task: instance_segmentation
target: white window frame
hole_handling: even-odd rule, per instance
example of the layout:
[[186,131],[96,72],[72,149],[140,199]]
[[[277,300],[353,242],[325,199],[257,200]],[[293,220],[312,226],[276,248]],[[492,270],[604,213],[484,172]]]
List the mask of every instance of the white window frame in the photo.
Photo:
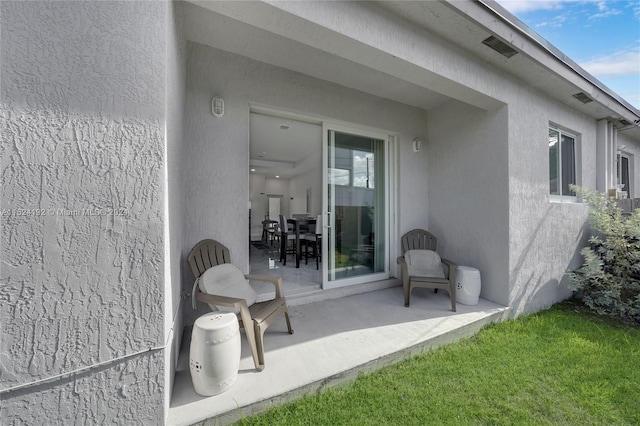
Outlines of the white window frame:
[[624,157],[627,161],[627,175],[628,187],[623,189],[623,190],[627,192],[627,198],[633,198],[633,172],[632,168],[633,162],[633,155],[622,151],[618,151],[616,158],[616,183],[620,184],[622,180],[622,172],[621,161]]
[[[581,145],[579,135],[575,132],[569,131],[562,127],[555,124],[550,123],[547,130],[547,139],[550,130],[558,132],[558,143],[561,143],[563,135],[564,136],[572,138],[574,142],[574,156],[575,180],[575,184],[579,186],[581,183]],[[550,193],[550,201],[555,202],[570,202],[575,203],[579,201],[577,195],[553,194]],[[562,151],[559,145],[558,150],[558,176],[559,180],[558,185],[561,192],[562,182]],[[549,174],[547,181],[548,186],[549,185],[551,177]],[[549,165],[550,163],[550,159],[547,153],[547,159]]]

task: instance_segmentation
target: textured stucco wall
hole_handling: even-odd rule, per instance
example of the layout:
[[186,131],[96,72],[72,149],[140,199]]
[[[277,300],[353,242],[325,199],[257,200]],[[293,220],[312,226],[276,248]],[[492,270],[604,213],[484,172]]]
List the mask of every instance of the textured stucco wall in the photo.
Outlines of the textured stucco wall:
[[[3,325],[0,348],[1,424],[129,423],[161,424],[163,417],[164,363],[162,350],[148,350],[164,345],[164,296],[163,185],[165,94],[165,40],[167,4],[163,2],[4,2],[0,2],[1,26],[2,163],[0,172],[2,220],[0,288],[0,319]],[[70,375],[73,370],[94,368]]]
[[482,285],[481,297],[506,305],[508,301],[508,247],[509,235],[507,129],[507,107],[494,111],[486,111],[452,100],[442,106],[429,111],[428,130],[429,172],[429,228],[439,239],[438,244],[440,253],[459,264],[477,268],[481,271]]
[[552,122],[576,134],[581,148],[580,161],[583,186],[596,188],[596,121],[582,114],[523,87],[512,92],[512,101],[509,105],[509,181],[510,237],[509,244],[510,260],[510,304],[515,314],[539,310],[571,295],[566,285],[565,270],[577,267],[581,262],[579,251],[584,244],[586,236],[583,230],[586,217],[586,206],[578,203],[559,203],[550,201],[549,187],[548,125]]
[[[399,205],[406,199],[417,204],[416,208],[406,209],[400,208],[398,223],[401,232],[416,226],[427,226],[426,211],[426,153],[411,153],[411,140],[415,137],[424,138],[426,113],[422,110],[380,98],[246,58],[194,43],[189,43],[186,116],[185,163],[189,165],[185,178],[188,210],[186,214],[187,227],[184,240],[191,246],[206,237],[220,240],[230,248],[233,262],[242,269],[248,270],[248,233],[247,202],[249,198],[248,141],[249,104],[253,102],[320,117],[327,117],[362,125],[389,130],[399,134],[398,148],[400,160],[398,171]],[[225,98],[225,116],[219,119],[214,118],[210,111],[211,98],[214,94]]]

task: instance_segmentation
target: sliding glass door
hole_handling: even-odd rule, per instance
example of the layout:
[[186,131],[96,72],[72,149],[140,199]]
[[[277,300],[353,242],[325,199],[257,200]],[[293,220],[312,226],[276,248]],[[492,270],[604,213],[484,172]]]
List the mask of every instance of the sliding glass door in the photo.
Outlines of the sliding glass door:
[[325,236],[323,240],[323,253],[326,253],[326,261],[323,261],[323,288],[332,288],[389,278],[389,257],[388,238],[389,234],[388,179],[388,135],[338,126],[325,125],[325,142],[323,152],[324,171],[323,175],[324,185],[323,203]]

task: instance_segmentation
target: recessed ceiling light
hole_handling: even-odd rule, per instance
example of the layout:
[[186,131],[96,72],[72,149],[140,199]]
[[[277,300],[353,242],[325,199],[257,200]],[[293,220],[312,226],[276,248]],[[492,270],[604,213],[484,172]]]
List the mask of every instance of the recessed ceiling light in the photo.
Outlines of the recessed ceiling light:
[[280,178],[280,176],[278,175],[274,176],[277,178]]
[[251,172],[255,172],[256,170],[257,169],[253,168],[251,170],[250,168]]

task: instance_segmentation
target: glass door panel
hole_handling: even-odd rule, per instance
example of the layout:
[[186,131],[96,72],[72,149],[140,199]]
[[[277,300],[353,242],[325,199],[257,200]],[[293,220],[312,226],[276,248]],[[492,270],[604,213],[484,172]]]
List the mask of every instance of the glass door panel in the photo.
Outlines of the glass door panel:
[[387,204],[386,159],[387,139],[385,135],[375,134],[364,134],[360,131],[353,132],[333,127],[327,130],[327,140],[325,152],[325,219],[326,237],[323,241],[327,262],[324,262],[324,288],[331,288],[388,278],[388,209]]

